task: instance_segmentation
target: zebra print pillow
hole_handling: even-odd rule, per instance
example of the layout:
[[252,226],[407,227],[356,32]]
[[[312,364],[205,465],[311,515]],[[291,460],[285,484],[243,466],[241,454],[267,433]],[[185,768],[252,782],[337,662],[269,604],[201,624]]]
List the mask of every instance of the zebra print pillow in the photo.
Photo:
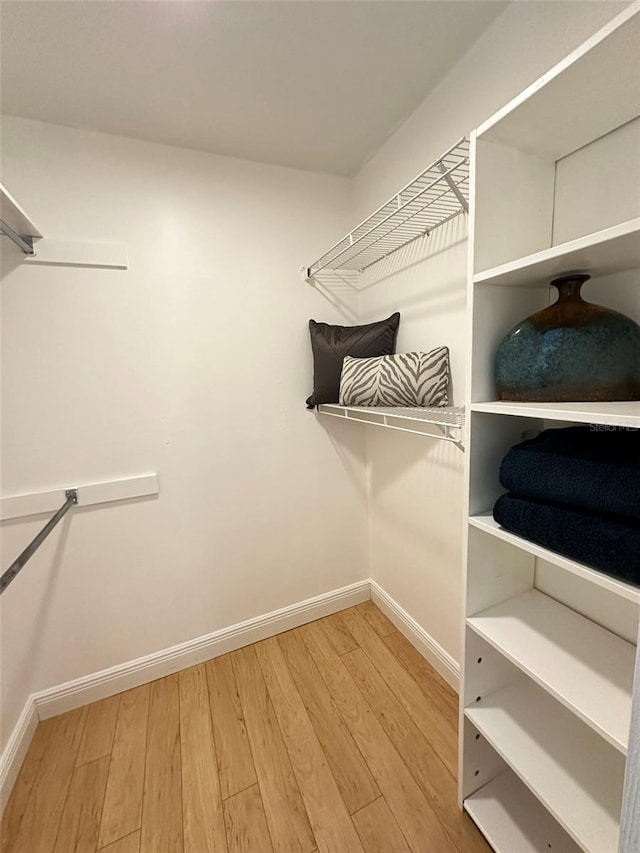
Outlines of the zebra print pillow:
[[413,352],[369,358],[345,357],[341,376],[339,400],[341,405],[367,406],[402,406],[435,407],[448,405],[449,352],[447,347],[439,347],[428,352]]

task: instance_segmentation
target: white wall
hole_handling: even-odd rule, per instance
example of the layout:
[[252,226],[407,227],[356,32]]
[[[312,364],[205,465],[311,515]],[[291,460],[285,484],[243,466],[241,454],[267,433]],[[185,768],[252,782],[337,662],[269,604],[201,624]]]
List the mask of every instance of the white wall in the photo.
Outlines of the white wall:
[[[310,390],[311,361],[307,325],[309,317],[344,323],[344,315],[301,281],[299,269],[345,232],[352,222],[351,182],[343,180],[8,117],[2,126],[3,180],[49,238],[126,243],[130,264],[128,272],[25,266],[18,251],[3,237],[2,328],[2,494],[17,494],[158,471],[160,497],[72,511],[2,598],[2,746],[29,694],[368,577],[363,433],[337,421],[321,425],[303,403]],[[44,523],[42,516],[3,523],[2,566],[6,567]]]
[[[453,445],[369,428],[367,437],[371,566],[372,577],[413,616],[445,651],[459,660],[462,535],[463,454]],[[607,2],[517,2],[510,5],[358,175],[355,183],[358,220],[365,216],[434,160],[439,154],[495,112],[627,5]],[[428,349],[445,343],[451,350],[454,403],[461,405],[464,398],[466,250],[466,220],[461,217],[405,252],[405,257],[385,266],[383,278],[370,277],[361,296],[361,317],[366,321],[399,309],[402,313],[397,350]]]
[[[483,120],[627,4],[517,2],[504,13],[363,170],[353,186],[347,181],[12,118],[3,121],[3,179],[49,237],[126,242],[131,265],[127,272],[23,266],[18,253],[3,240],[2,494],[13,494],[159,471],[160,498],[73,511],[2,599],[2,746],[28,694],[221,628],[371,574],[454,658],[458,658],[463,454],[454,446],[372,428],[365,435],[360,428],[331,419],[318,424],[302,403],[309,390],[310,358],[306,325],[309,316],[336,322],[378,317],[402,310],[399,350],[448,344],[451,349],[455,403],[463,399],[466,224],[462,217],[390,262],[382,280],[369,280],[357,306],[345,290],[321,293],[300,283],[298,271],[452,143]],[[42,525],[42,517],[3,523],[2,566],[6,566]]]

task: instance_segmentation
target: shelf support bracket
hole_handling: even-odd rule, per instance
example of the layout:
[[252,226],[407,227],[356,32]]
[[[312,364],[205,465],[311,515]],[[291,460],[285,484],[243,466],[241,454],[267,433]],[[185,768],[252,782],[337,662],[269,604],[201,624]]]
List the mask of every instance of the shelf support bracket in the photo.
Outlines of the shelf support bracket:
[[16,232],[4,221],[0,219],[0,232],[11,239],[21,250],[24,254],[31,255],[35,255],[35,251],[33,247],[33,237],[26,235],[20,235]]
[[451,190],[457,198],[465,212],[468,213],[469,209],[468,203],[459,189],[456,185],[442,161],[438,161],[437,166],[443,175],[446,182],[449,186]]

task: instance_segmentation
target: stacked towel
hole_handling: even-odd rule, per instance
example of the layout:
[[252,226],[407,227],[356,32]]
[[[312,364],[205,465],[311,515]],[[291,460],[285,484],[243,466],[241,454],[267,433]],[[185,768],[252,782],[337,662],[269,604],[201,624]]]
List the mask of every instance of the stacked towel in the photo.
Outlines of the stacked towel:
[[640,430],[600,432],[587,427],[571,427],[562,429],[548,429],[533,439],[518,444],[507,453],[500,468],[500,482],[507,490],[542,502],[551,501],[569,506],[617,514],[640,520]]
[[547,504],[529,500],[510,494],[505,494],[499,498],[494,507],[494,518],[504,528],[535,543],[607,573],[640,584],[640,524],[615,516],[606,516],[584,510],[573,510],[560,505]]
[[494,508],[494,518],[504,528],[544,547],[626,580],[640,583],[640,430],[601,432],[588,427],[546,430],[534,439],[521,443],[508,452],[501,466],[500,483],[511,492],[499,498]]

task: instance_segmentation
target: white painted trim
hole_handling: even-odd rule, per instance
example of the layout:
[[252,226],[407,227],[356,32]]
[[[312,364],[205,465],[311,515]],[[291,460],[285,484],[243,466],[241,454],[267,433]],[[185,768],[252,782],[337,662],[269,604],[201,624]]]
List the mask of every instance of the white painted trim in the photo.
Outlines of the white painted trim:
[[55,511],[65,502],[65,489],[76,488],[78,495],[78,506],[85,506],[154,495],[159,493],[158,475],[154,473],[94,484],[78,485],[74,482],[70,482],[56,490],[0,498],[0,519],[2,520]]
[[385,591],[375,581],[370,580],[371,599],[409,641],[455,690],[459,693],[460,666],[458,662],[423,628]]
[[25,256],[25,262],[31,265],[46,265],[70,267],[97,268],[125,270],[129,267],[126,249],[123,245],[115,244],[88,243],[64,241],[46,238],[36,240],[34,244],[35,255]]
[[0,816],[5,806],[36,729],[38,720],[43,720],[146,683],[334,613],[372,599],[412,644],[454,689],[458,690],[459,665],[435,640],[374,581],[367,579],[314,597],[131,661],[68,682],[39,692],[30,696],[0,758]]
[[197,638],[151,654],[34,694],[33,699],[37,708],[39,720],[45,719],[157,679],[310,622],[370,599],[370,581],[364,580]]
[[36,730],[38,722],[38,715],[33,696],[30,696],[26,703],[15,727],[0,758],[0,817],[3,812],[8,799]]
[[30,696],[0,758],[0,812],[1,816],[29,747],[39,720],[43,720],[132,688],[299,626],[368,600],[370,596],[370,583],[368,579],[320,595],[175,646],[45,690]]

